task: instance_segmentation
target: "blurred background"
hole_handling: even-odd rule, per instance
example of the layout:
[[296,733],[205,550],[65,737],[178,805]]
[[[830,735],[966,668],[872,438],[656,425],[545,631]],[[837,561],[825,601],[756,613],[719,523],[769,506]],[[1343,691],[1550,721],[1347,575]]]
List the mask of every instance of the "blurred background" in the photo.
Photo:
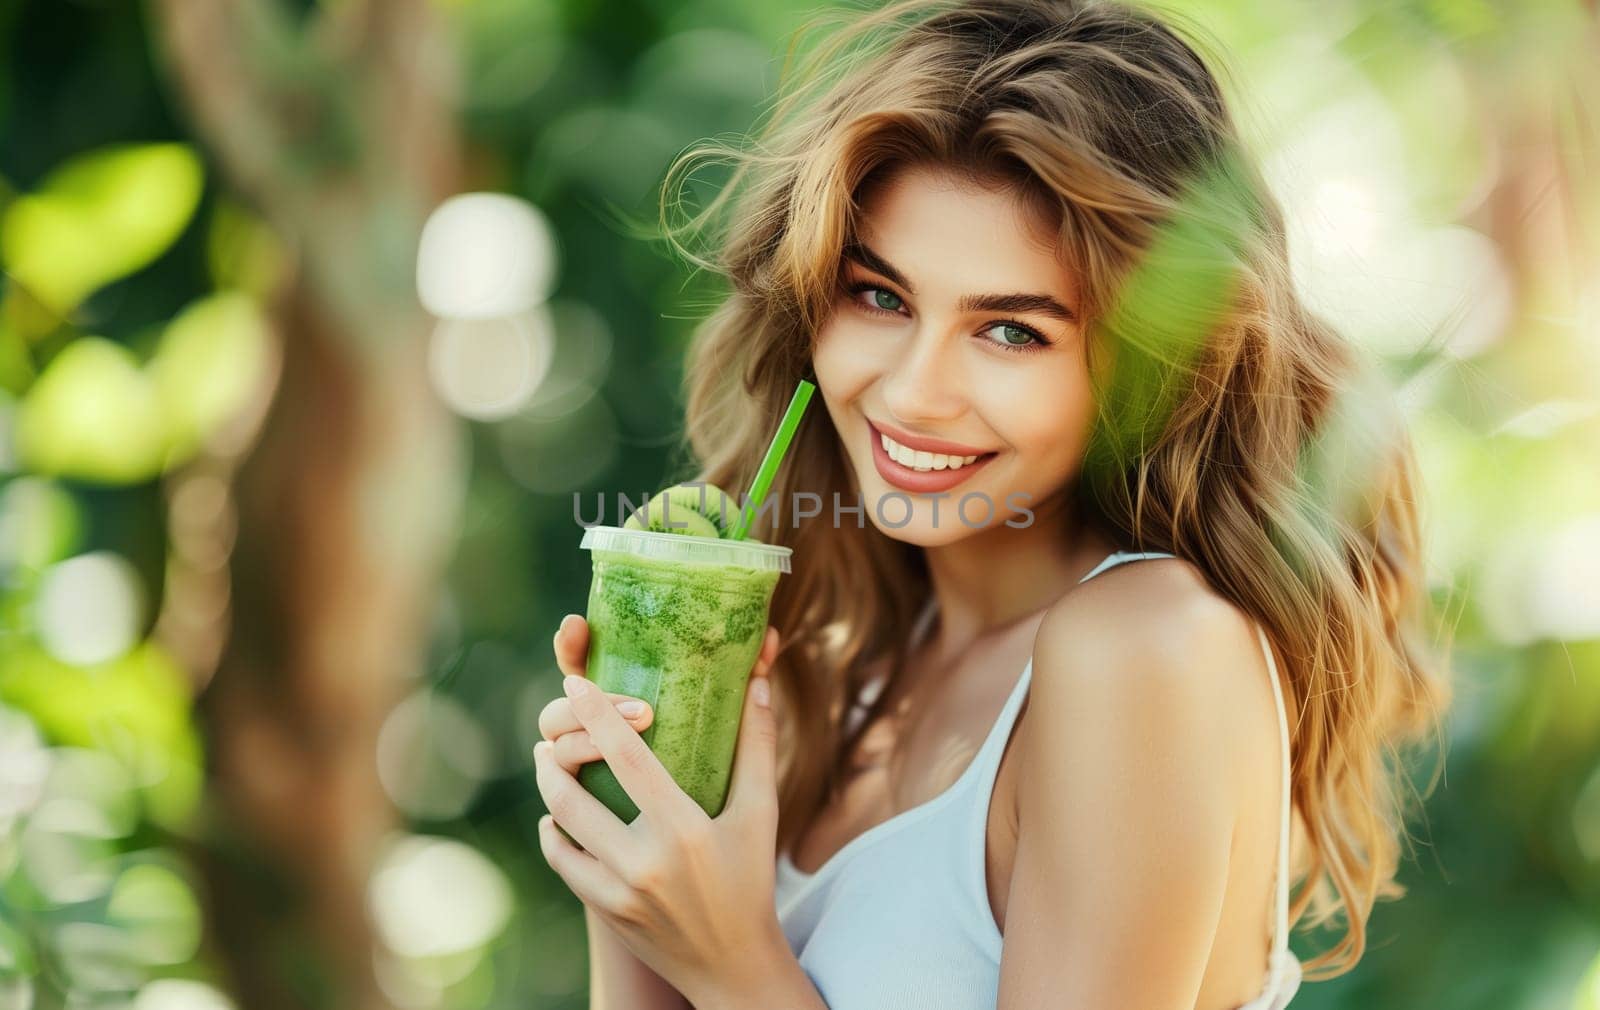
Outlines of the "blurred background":
[[[720,290],[620,223],[654,219],[656,188],[671,157],[702,138],[749,130],[774,89],[788,36],[816,7],[788,0],[3,0],[0,4],[0,1000],[0,1008],[579,1008],[587,1005],[582,910],[539,854],[531,757],[537,711],[560,691],[549,640],[562,614],[583,609],[590,574],[572,516],[572,493],[643,493],[689,475],[676,455],[684,341]],[[1411,832],[1405,901],[1379,905],[1358,971],[1301,989],[1296,1009],[1600,1010],[1600,124],[1600,42],[1593,4],[1552,0],[1199,0],[1173,6],[1235,55],[1226,87],[1289,215],[1297,276],[1309,301],[1384,365],[1412,421],[1427,480],[1431,592],[1453,634],[1456,686],[1443,778]]]

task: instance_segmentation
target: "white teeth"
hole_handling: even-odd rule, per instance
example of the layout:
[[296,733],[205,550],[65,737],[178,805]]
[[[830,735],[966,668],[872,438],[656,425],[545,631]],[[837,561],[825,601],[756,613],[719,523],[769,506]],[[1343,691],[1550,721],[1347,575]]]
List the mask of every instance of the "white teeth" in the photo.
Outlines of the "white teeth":
[[888,436],[880,432],[880,441],[887,454],[897,462],[910,468],[925,472],[937,470],[956,469],[972,463],[977,459],[977,455],[957,456],[912,450],[895,442]]

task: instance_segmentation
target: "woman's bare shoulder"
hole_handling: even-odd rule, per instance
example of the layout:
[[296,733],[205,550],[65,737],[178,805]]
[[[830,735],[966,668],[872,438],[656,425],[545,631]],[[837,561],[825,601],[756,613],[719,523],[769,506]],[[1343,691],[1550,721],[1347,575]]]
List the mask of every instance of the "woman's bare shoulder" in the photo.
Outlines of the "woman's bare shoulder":
[[1172,708],[1172,718],[1192,720],[1209,732],[1226,733],[1248,727],[1268,688],[1264,661],[1253,623],[1243,610],[1214,589],[1196,565],[1173,557],[1125,562],[1075,587],[1052,606],[1041,622],[1034,641],[1030,709],[1043,697],[1064,712],[1083,711],[1074,697],[1104,697],[1104,692],[1125,696],[1129,704]]
[[1167,665],[1177,670],[1234,664],[1259,650],[1253,623],[1242,609],[1211,586],[1199,566],[1178,558],[1153,558],[1121,563],[1064,593],[1046,612],[1035,639],[1035,657],[1039,650],[1071,656],[1102,657],[1120,655],[1149,659],[1164,656],[1178,661]]

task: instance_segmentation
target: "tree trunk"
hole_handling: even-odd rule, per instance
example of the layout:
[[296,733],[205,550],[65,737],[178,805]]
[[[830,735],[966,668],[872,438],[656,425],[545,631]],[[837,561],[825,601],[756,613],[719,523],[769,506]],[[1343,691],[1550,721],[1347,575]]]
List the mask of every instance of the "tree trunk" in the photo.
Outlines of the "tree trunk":
[[421,669],[433,596],[451,546],[465,473],[463,431],[430,392],[426,371],[427,320],[416,305],[411,271],[423,214],[456,188],[459,156],[444,37],[425,0],[352,0],[328,6],[302,27],[273,0],[152,0],[152,11],[197,133],[234,188],[263,214],[295,258],[292,274],[272,311],[282,344],[282,375],[258,442],[236,474],[231,634],[198,705],[208,746],[207,834],[200,857],[206,877],[208,928],[219,942],[236,996],[250,1010],[308,1006],[361,1010],[387,1006],[374,974],[375,938],[366,903],[369,876],[383,839],[399,823],[376,774],[376,738],[387,711]]

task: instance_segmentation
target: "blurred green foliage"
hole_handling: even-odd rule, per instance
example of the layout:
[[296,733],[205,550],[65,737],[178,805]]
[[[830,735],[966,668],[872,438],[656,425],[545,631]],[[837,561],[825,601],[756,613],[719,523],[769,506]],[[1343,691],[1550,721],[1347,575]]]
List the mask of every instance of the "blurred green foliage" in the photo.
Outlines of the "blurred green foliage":
[[142,268],[167,249],[189,223],[198,201],[202,184],[200,162],[191,149],[181,143],[106,147],[73,157],[39,183],[35,189],[11,202],[0,225],[0,262],[15,283],[57,315],[68,313],[91,293]]
[[[1595,124],[1593,81],[1575,47],[1593,31],[1576,4],[1350,0],[1316,7],[1236,0],[1175,5],[1239,54],[1234,88],[1249,139],[1291,206],[1293,249],[1314,303],[1369,349],[1401,387],[1429,483],[1433,594],[1454,628],[1458,700],[1449,725],[1448,774],[1416,826],[1405,901],[1379,906],[1359,970],[1301,990],[1295,1008],[1600,1010],[1600,633],[1594,621],[1600,572],[1596,280],[1570,276],[1600,223],[1600,195],[1579,189],[1555,215],[1578,239],[1511,247],[1493,229],[1524,206],[1493,201],[1544,160],[1524,160],[1518,123],[1555,124],[1539,149],[1559,161]],[[156,632],[172,544],[163,484],[244,408],[272,352],[262,308],[286,261],[271,230],[221,185],[179,111],[143,6],[122,1],[17,0],[0,8],[0,435],[0,1006],[61,1006],[198,1007],[174,979],[219,981],[184,840],[204,810],[194,678]],[[556,343],[551,374],[516,418],[470,425],[473,464],[459,540],[434,625],[426,681],[395,711],[375,760],[414,833],[374,868],[374,915],[391,954],[386,985],[416,1006],[573,1008],[586,1004],[582,911],[539,856],[530,755],[538,709],[559,691],[549,641],[560,615],[580,609],[590,574],[571,522],[571,491],[646,492],[680,478],[678,385],[686,337],[720,289],[617,228],[616,213],[653,218],[655,187],[672,156],[700,138],[749,129],[774,87],[785,39],[811,5],[710,0],[452,0],[438,4],[460,45],[470,188],[516,193],[544,210],[560,242],[561,280],[550,307]],[[427,922],[439,902],[458,904],[451,923]]]

